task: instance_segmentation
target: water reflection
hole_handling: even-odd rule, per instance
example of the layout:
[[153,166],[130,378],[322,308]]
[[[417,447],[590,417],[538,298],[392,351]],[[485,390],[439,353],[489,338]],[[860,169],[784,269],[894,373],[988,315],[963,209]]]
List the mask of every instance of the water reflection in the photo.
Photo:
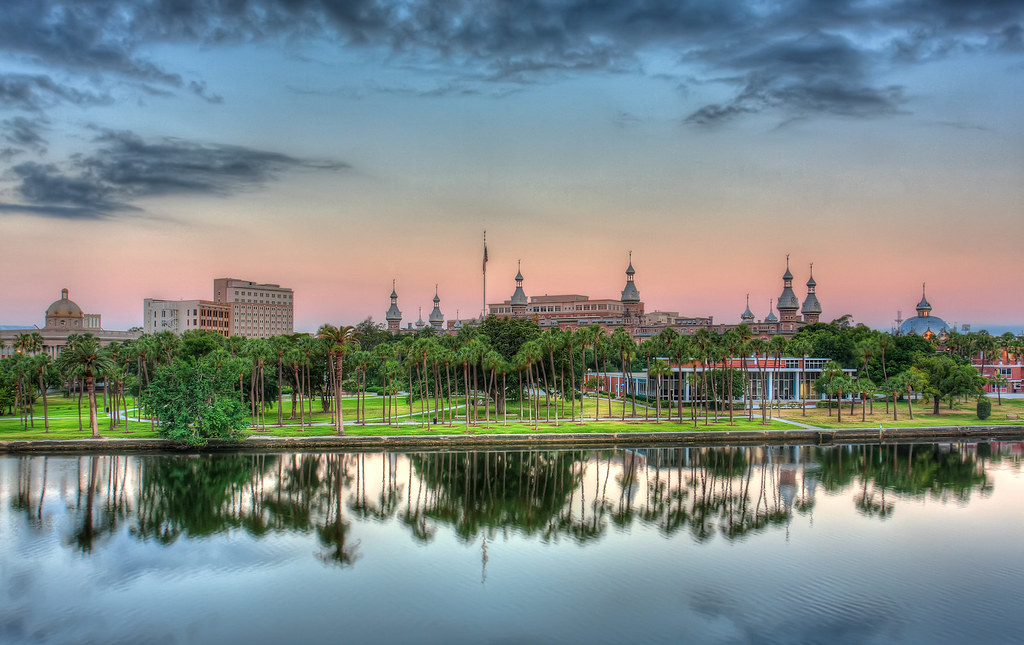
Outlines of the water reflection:
[[[924,499],[942,504],[967,505],[975,495],[990,496],[994,485],[986,470],[993,464],[1020,470],[1021,443],[976,444],[681,448],[595,451],[507,451],[411,453],[345,453],[172,456],[7,457],[0,460],[0,513],[18,516],[29,530],[38,534],[60,531],[59,544],[89,557],[122,530],[138,541],[167,545],[240,531],[255,538],[284,534],[316,535],[320,548],[315,557],[332,566],[351,567],[360,560],[360,526],[375,522],[400,526],[414,543],[429,544],[443,527],[465,544],[514,534],[547,543],[567,539],[584,546],[602,541],[611,531],[628,532],[643,525],[668,538],[684,532],[698,543],[718,537],[734,542],[765,531],[786,530],[795,515],[813,515],[819,495],[849,499],[856,513],[885,522],[907,502]],[[52,517],[65,514],[70,521],[54,523]]]

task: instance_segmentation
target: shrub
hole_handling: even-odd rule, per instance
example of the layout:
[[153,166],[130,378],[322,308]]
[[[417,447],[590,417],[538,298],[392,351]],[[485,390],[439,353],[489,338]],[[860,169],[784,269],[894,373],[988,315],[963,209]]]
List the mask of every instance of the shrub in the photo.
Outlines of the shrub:
[[976,410],[977,412],[977,417],[981,420],[987,419],[991,414],[992,405],[990,400],[985,397],[979,397]]

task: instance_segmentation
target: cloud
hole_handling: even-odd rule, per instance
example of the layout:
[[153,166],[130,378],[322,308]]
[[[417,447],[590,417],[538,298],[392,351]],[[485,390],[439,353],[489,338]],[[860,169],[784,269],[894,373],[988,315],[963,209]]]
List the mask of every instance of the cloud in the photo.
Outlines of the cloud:
[[681,66],[701,70],[699,81],[726,76],[742,79],[734,98],[697,107],[686,121],[708,124],[768,109],[788,112],[784,118],[820,113],[873,117],[897,114],[905,101],[900,88],[875,80],[891,66],[910,65],[963,52],[992,51],[1020,52],[1024,47],[1024,6],[1017,0],[989,0],[981,4],[949,0],[909,0],[872,4],[857,0],[817,1],[623,0],[616,2],[585,0],[444,0],[6,0],[0,18],[0,52],[65,72],[82,72],[138,82],[143,88],[188,91],[205,100],[218,103],[221,98],[202,83],[148,60],[144,53],[154,44],[183,44],[210,47],[271,41],[279,45],[317,41],[349,49],[378,50],[391,61],[430,60],[450,76],[454,87],[463,83],[531,84],[566,75],[641,71],[647,53],[670,54]]
[[826,113],[847,116],[869,117],[896,114],[904,102],[903,89],[898,86],[874,86],[870,81],[874,55],[866,52],[848,37],[820,32],[814,32],[797,38],[755,43],[711,58],[719,68],[735,71],[743,87],[728,103],[704,105],[687,117],[686,122],[710,125],[742,115],[774,108],[786,110],[790,118],[811,113]]
[[45,152],[47,143],[42,135],[42,131],[48,123],[44,118],[28,118],[20,116],[0,121],[0,141],[24,148],[32,149],[38,152]]
[[108,103],[112,100],[109,96],[82,91],[56,82],[49,75],[0,74],[0,107],[18,109],[28,111],[39,111],[63,103],[69,103],[79,105],[95,105]]
[[74,219],[105,219],[119,213],[140,210],[130,202],[143,197],[192,194],[222,196],[267,184],[286,171],[303,170],[339,170],[350,166],[339,162],[302,159],[279,153],[221,144],[206,144],[171,138],[148,141],[128,131],[100,130],[94,142],[100,145],[92,153],[75,155],[66,169],[53,164],[22,163],[11,168],[8,173],[17,183],[16,192],[25,204],[0,203],[0,211]]

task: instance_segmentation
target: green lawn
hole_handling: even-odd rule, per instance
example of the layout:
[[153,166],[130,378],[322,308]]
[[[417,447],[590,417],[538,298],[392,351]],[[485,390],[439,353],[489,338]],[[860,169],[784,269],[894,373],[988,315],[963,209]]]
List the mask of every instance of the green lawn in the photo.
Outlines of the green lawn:
[[[910,421],[906,399],[898,402],[898,420],[893,421],[892,404],[890,400],[888,415],[885,402],[876,401],[874,405],[874,414],[868,413],[865,420],[861,421],[861,408],[859,404],[855,405],[854,415],[850,415],[849,403],[844,406],[842,421],[840,424],[833,404],[831,417],[826,408],[808,409],[806,417],[802,416],[799,409],[784,409],[782,417],[822,428],[876,428],[880,425],[887,428],[910,427],[989,425],[1021,425],[1024,421],[1024,399],[1004,399],[1001,406],[992,398],[992,415],[984,421],[978,419],[976,413],[976,402],[972,400],[962,404],[955,404],[953,410],[949,410],[946,402],[941,405],[939,415],[932,415],[933,405],[923,400],[913,402],[914,419]],[[1006,419],[1007,414],[1017,415],[1020,419]]]
[[[713,419],[706,426],[702,417],[695,428],[686,408],[684,424],[663,418],[661,423],[649,422],[644,422],[642,406],[637,408],[638,417],[631,420],[629,401],[625,403],[626,422],[619,421],[623,408],[622,402],[612,402],[612,416],[608,416],[607,400],[602,399],[600,421],[593,421],[594,399],[586,402],[587,422],[570,422],[564,416],[558,424],[545,420],[547,407],[541,405],[540,424],[520,421],[518,401],[509,404],[507,424],[491,405],[491,423],[485,424],[482,406],[480,412],[480,423],[469,425],[471,434],[591,433],[662,432],[670,431],[773,430],[792,429],[798,427],[777,418],[762,426],[759,411],[755,411],[753,421],[748,421],[742,409],[735,412],[735,425],[729,425],[727,418]],[[822,428],[893,427],[918,427],[956,425],[1017,425],[1022,421],[1005,419],[1008,413],[1024,416],[1024,399],[1004,400],[1002,407],[993,402],[992,416],[984,422],[977,419],[973,401],[957,406],[951,412],[944,404],[938,417],[931,414],[931,406],[923,402],[914,403],[915,420],[909,420],[905,400],[899,403],[899,421],[893,422],[891,411],[887,416],[884,403],[876,402],[875,411],[862,422],[859,406],[850,416],[848,404],[844,410],[843,422],[838,424],[834,406],[831,418],[825,408],[808,408],[806,417],[797,409],[787,408],[782,411],[782,419]],[[393,411],[397,422],[390,426],[383,424],[384,399],[377,397],[367,397],[367,423],[363,425],[355,420],[355,396],[342,399],[346,434],[356,436],[460,434],[466,432],[463,401],[457,401],[457,418],[451,426],[439,424],[424,425],[418,401],[414,403],[412,416],[406,403]],[[83,399],[82,412],[83,430],[79,430],[77,399],[54,396],[49,399],[50,433],[44,433],[41,402],[36,404],[35,428],[23,428],[17,417],[0,417],[0,440],[79,439],[89,437],[87,404]],[[266,412],[267,432],[252,430],[248,433],[264,436],[321,436],[334,434],[330,414],[320,411],[320,401],[313,401],[314,412],[312,424],[300,429],[298,419],[290,420],[291,402],[285,398],[283,427],[276,426],[277,417],[276,402]],[[127,434],[123,425],[110,430],[108,415],[102,411],[102,398],[99,425],[101,436],[143,438],[158,437],[148,420],[136,421],[134,415],[134,401],[129,399],[130,419]],[[432,401],[427,401],[427,422],[432,419]],[[566,404],[564,414],[568,417],[570,406]],[[553,416],[556,404],[550,407]]]

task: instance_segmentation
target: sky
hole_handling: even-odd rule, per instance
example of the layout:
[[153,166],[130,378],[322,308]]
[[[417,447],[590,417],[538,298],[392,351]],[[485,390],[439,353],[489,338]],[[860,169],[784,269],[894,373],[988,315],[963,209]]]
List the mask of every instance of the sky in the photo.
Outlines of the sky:
[[747,295],[759,320],[780,293],[788,253],[801,301],[811,262],[825,321],[850,313],[854,321],[888,330],[898,313],[912,317],[924,282],[934,315],[975,328],[1024,325],[1019,259],[1024,243],[1024,8],[1019,0],[980,2],[945,0],[799,2],[695,0],[441,0],[4,0],[0,29],[0,324],[38,324],[63,287],[86,312],[102,314],[105,329],[141,325],[143,298],[211,298],[213,278],[228,276],[294,288],[296,331],[384,316],[394,278],[405,324],[429,313],[436,284],[446,318],[478,316],[482,308],[482,236],[488,233],[487,302],[507,300],[520,259],[527,296],[579,292],[595,298],[619,298],[630,253],[644,308],[737,323]]

